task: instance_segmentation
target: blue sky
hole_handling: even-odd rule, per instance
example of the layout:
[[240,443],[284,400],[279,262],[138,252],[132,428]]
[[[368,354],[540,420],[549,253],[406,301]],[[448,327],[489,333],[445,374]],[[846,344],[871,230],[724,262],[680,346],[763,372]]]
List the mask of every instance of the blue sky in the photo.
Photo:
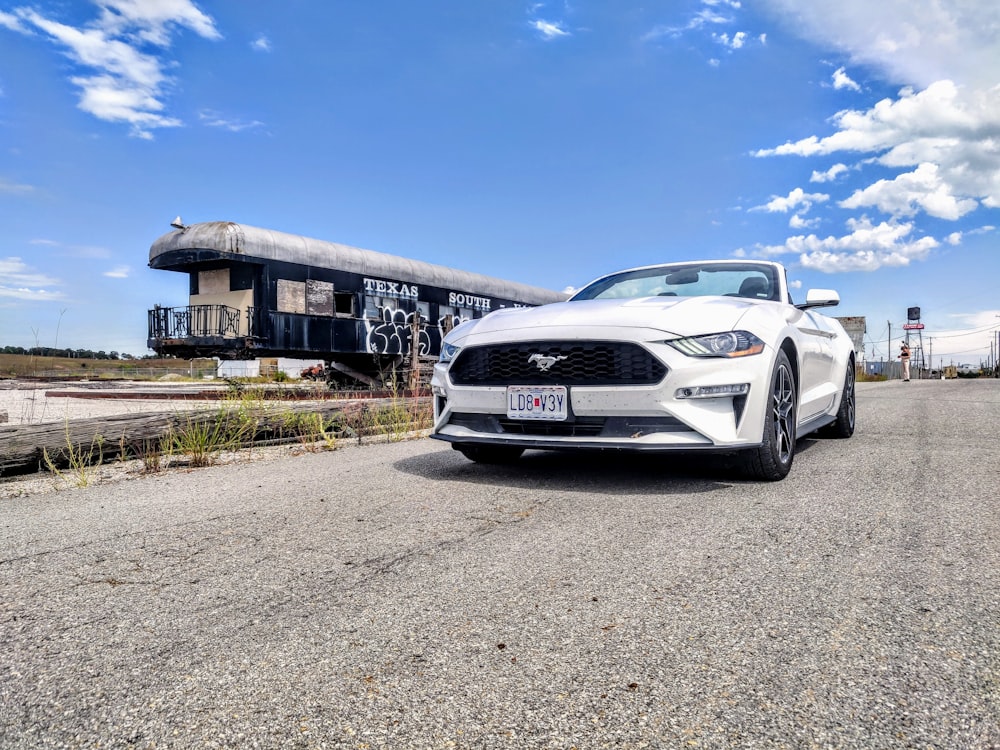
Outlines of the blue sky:
[[147,309],[187,304],[187,276],[147,268],[149,246],[178,214],[186,223],[227,220],[335,241],[557,289],[576,287],[617,268],[693,258],[765,257],[785,262],[800,297],[812,287],[837,289],[843,301],[831,314],[868,317],[867,356],[895,355],[908,306],[921,306],[925,352],[948,363],[980,362],[1000,329],[1000,5],[993,0],[574,0],[570,2],[289,0],[283,3],[171,0],[0,0],[0,345],[64,347],[145,354]]

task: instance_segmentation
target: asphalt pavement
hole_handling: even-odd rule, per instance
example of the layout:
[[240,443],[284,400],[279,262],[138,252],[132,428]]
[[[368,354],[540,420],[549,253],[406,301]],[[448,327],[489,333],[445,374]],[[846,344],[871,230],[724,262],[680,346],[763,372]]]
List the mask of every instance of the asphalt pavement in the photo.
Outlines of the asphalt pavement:
[[789,477],[778,483],[748,483],[711,459],[529,453],[513,467],[474,465],[443,443],[422,439],[164,474],[0,501],[0,748],[912,748],[948,750],[1000,748],[1000,380],[859,383],[857,433],[851,440],[804,439]]

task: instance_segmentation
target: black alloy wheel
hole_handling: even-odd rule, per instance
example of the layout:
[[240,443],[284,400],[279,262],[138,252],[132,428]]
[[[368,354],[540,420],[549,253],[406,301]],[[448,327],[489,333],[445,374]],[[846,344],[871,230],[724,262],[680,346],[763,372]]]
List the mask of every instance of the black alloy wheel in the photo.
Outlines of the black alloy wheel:
[[797,412],[797,389],[790,361],[784,351],[779,351],[772,374],[765,415],[761,446],[747,451],[744,457],[743,469],[747,475],[753,478],[771,481],[781,480],[787,475],[793,462],[796,442]]
[[855,364],[853,360],[848,362],[841,401],[835,421],[820,431],[822,435],[835,438],[849,438],[854,434],[856,419],[856,396],[855,392],[856,378]]

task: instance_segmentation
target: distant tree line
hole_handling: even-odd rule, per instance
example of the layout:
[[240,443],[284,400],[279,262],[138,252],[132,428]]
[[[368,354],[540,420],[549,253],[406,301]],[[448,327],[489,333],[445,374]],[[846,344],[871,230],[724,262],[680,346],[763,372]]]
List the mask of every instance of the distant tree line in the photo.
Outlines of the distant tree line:
[[0,353],[7,354],[53,357],[106,360],[133,360],[158,359],[158,355],[150,354],[138,357],[127,353],[96,351],[81,349],[62,349],[47,347],[29,347],[5,346],[0,349]]

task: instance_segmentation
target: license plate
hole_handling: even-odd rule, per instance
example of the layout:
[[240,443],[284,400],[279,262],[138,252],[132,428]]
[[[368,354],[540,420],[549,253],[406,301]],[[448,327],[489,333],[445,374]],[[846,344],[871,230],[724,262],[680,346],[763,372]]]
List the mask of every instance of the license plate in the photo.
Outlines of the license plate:
[[568,399],[567,388],[563,386],[507,386],[507,415],[510,419],[533,420],[566,420],[568,415],[567,406]]

